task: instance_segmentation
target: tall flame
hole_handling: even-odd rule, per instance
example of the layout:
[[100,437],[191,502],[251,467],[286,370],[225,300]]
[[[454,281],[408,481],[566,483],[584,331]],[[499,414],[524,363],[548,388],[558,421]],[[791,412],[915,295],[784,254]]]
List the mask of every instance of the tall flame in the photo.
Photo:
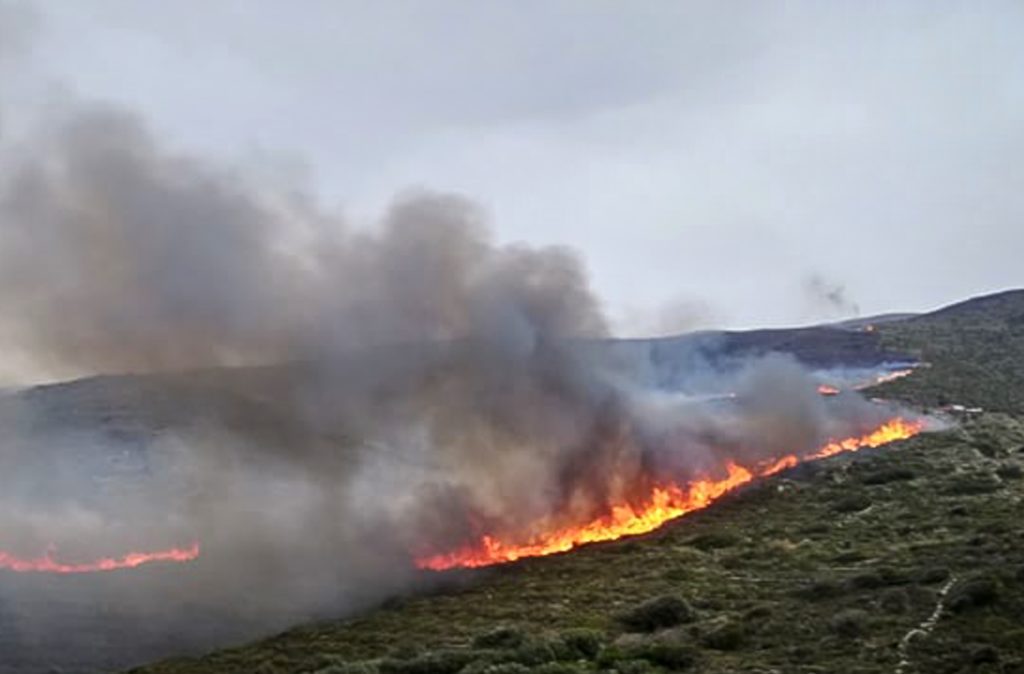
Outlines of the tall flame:
[[818,450],[802,457],[791,454],[748,469],[731,461],[726,465],[727,475],[720,479],[698,479],[683,486],[672,484],[655,487],[649,497],[641,503],[615,505],[609,513],[581,526],[565,527],[535,537],[525,543],[503,540],[497,536],[483,535],[479,542],[449,552],[421,557],[414,561],[418,568],[439,571],[458,567],[473,568],[514,561],[523,558],[565,552],[584,544],[611,540],[651,532],[670,520],[706,507],[728,492],[759,477],[773,474],[808,460],[816,460],[844,452],[851,452],[867,447],[875,447],[914,436],[923,430],[923,421],[909,421],[898,417],[890,420],[866,435],[830,441]]
[[155,562],[188,562],[198,558],[200,550],[198,542],[193,542],[190,546],[149,552],[131,552],[119,557],[108,557],[84,563],[66,563],[55,560],[53,550],[47,551],[44,555],[33,558],[20,558],[0,549],[0,568],[20,572],[31,572],[67,574],[89,573],[132,568]]

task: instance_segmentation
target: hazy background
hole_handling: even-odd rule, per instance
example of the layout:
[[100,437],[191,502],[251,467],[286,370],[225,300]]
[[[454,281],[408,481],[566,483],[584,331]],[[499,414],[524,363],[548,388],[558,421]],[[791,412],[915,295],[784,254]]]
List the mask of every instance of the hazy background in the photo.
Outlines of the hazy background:
[[[1018,263],[1024,240],[1021,158],[1024,152],[1024,6],[1017,2],[575,2],[243,2],[105,0],[71,3],[14,0],[0,21],[35,25],[30,55],[3,75],[0,97],[34,103],[65,95],[125,103],[146,118],[165,144],[261,169],[273,180],[307,181],[357,223],[376,220],[396,191],[413,186],[465,193],[488,210],[500,241],[570,244],[580,253],[619,335],[664,333],[695,328],[801,323],[875,311],[927,309],[977,293],[1024,284]],[[0,40],[10,47],[12,31],[0,31]]]

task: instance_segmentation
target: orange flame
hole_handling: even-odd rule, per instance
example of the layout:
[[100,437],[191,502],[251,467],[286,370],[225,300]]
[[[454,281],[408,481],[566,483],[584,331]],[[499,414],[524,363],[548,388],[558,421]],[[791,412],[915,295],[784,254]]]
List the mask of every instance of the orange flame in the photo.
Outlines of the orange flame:
[[728,492],[759,477],[773,474],[797,465],[802,461],[819,459],[843,452],[855,451],[867,447],[875,447],[916,435],[924,429],[923,421],[909,421],[896,417],[864,436],[831,441],[815,452],[800,458],[793,454],[749,469],[730,461],[726,464],[727,476],[720,479],[702,478],[683,486],[671,484],[654,488],[650,496],[643,503],[612,506],[610,513],[581,526],[566,527],[538,536],[524,543],[503,540],[495,536],[484,535],[479,542],[450,552],[417,558],[414,562],[418,568],[439,571],[458,567],[473,568],[514,561],[522,558],[548,555],[567,551],[584,544],[611,540],[653,531],[666,522],[707,506]]
[[914,369],[908,368],[909,369],[896,370],[877,376],[873,382],[865,387],[876,385],[896,380],[910,375],[914,373]]
[[840,393],[840,391],[837,387],[827,384],[820,384],[817,388],[818,393],[822,395],[836,395]]
[[190,546],[150,552],[131,552],[120,557],[110,557],[83,563],[64,563],[54,559],[52,550],[40,557],[32,558],[19,558],[0,549],[0,568],[20,572],[31,572],[67,574],[89,573],[132,568],[155,562],[188,562],[197,559],[200,551],[198,542],[193,542]]

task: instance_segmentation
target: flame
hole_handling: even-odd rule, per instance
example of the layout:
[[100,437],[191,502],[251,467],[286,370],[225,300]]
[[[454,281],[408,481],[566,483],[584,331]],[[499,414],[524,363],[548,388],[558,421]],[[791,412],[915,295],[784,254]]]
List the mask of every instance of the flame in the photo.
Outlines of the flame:
[[909,368],[907,369],[897,370],[877,376],[872,383],[864,387],[876,385],[883,383],[893,381],[908,376],[914,372],[914,369]]
[[85,563],[64,563],[55,559],[53,549],[49,550],[42,556],[34,558],[20,558],[0,549],[0,568],[20,572],[30,572],[68,574],[90,573],[132,568],[155,562],[189,562],[198,558],[200,551],[199,542],[193,542],[190,546],[150,552],[131,552],[119,557],[108,557]]
[[840,393],[840,391],[837,387],[827,384],[820,384],[817,388],[818,393],[822,395],[836,395]]
[[773,474],[797,465],[802,461],[820,459],[840,453],[855,451],[867,447],[875,447],[914,436],[923,430],[924,422],[916,420],[907,421],[897,416],[866,435],[830,441],[818,450],[801,458],[790,454],[748,469],[731,461],[726,464],[727,475],[723,478],[701,478],[682,486],[674,484],[656,486],[649,497],[641,503],[616,505],[605,515],[581,526],[565,527],[537,536],[525,543],[503,540],[496,536],[484,535],[477,544],[471,544],[450,552],[420,557],[414,561],[418,568],[439,571],[458,567],[473,568],[514,561],[522,558],[548,555],[567,551],[584,544],[612,540],[653,531],[668,521],[706,507],[728,492],[759,477]]

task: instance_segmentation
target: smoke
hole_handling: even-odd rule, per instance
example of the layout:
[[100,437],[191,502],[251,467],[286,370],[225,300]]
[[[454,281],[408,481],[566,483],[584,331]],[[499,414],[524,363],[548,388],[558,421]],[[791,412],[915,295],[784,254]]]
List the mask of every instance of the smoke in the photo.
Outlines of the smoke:
[[[228,168],[168,149],[135,114],[108,106],[69,100],[35,129],[4,142],[0,171],[0,349],[48,376],[135,373],[31,390],[5,399],[0,465],[0,549],[31,556],[56,543],[65,554],[82,558],[197,539],[204,553],[185,575],[148,575],[145,594],[131,581],[127,591],[100,580],[105,602],[121,601],[136,611],[172,614],[169,604],[229,612],[234,623],[264,630],[316,612],[343,613],[423,581],[410,564],[413,554],[471,542],[483,532],[529,535],[529,522],[580,522],[639,495],[655,480],[721,472],[726,458],[742,461],[811,449],[827,437],[862,430],[886,413],[855,398],[826,402],[814,393],[814,383],[794,361],[771,357],[722,371],[703,367],[698,379],[738,395],[730,406],[696,404],[691,396],[650,387],[642,373],[653,366],[642,342],[631,356],[604,347],[608,327],[580,260],[568,249],[495,244],[481,209],[463,196],[420,191],[401,194],[373,226],[356,228],[301,189],[255,182],[242,167]],[[838,306],[844,294],[818,281],[818,293]]]
[[722,317],[716,309],[703,300],[684,297],[680,297],[652,309],[630,308],[616,319],[616,335],[622,337],[651,337],[677,335],[702,329],[708,329],[722,322]]
[[816,313],[823,312],[827,315],[835,317],[847,317],[860,315],[859,305],[849,297],[846,287],[840,283],[828,279],[816,273],[805,278],[803,284],[804,294],[809,304]]

